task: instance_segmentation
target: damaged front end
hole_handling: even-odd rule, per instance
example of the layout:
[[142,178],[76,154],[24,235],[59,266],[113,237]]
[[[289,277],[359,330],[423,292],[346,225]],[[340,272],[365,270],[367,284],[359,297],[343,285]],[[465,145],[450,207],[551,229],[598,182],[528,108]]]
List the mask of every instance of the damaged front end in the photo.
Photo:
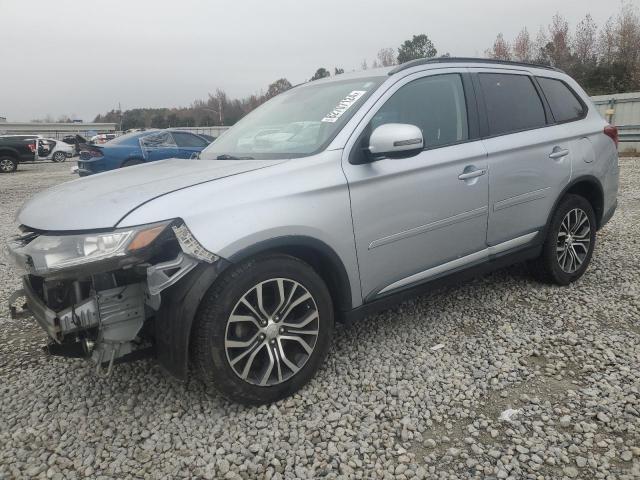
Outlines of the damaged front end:
[[[101,232],[74,233],[40,232],[21,227],[21,234],[10,240],[8,251],[14,262],[23,272],[23,288],[15,292],[8,300],[12,318],[32,315],[52,340],[47,349],[52,354],[77,357],[88,357],[95,363],[98,374],[109,375],[115,363],[139,358],[153,353],[156,335],[154,321],[163,304],[162,292],[175,284],[200,264],[215,264],[222,259],[203,248],[180,219],[135,227]],[[15,304],[22,298],[26,299],[21,308]]]

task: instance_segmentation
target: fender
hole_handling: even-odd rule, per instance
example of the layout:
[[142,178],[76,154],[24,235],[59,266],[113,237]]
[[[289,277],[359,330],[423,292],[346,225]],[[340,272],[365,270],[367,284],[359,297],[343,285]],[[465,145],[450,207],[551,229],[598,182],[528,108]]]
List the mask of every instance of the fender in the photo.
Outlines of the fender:
[[310,264],[324,280],[334,300],[336,313],[351,310],[354,302],[350,281],[345,266],[337,253],[328,245],[324,242],[312,237],[301,235],[292,235],[268,239],[252,245],[230,256],[229,261],[236,263],[257,254],[269,251],[275,251],[290,254],[300,258]]

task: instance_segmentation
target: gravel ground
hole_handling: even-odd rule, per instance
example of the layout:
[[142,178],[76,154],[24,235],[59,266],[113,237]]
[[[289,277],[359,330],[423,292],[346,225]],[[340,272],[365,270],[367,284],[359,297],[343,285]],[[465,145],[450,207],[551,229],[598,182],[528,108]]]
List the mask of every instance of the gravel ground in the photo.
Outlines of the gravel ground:
[[[8,321],[4,301],[18,281],[2,258],[0,267],[0,477],[15,478],[311,478],[527,478],[638,479],[640,473],[640,159],[621,159],[621,186],[618,213],[600,233],[593,261],[582,281],[565,288],[540,285],[531,280],[522,266],[515,266],[455,288],[438,291],[372,317],[348,329],[338,328],[328,360],[313,381],[295,396],[268,407],[247,408],[211,395],[195,382],[182,385],[166,378],[151,360],[119,366],[110,380],[97,379],[89,365],[80,360],[46,358],[39,349],[46,337],[32,321]],[[12,233],[14,211],[34,192],[70,178],[68,163],[25,166],[16,174],[1,176],[0,239]],[[509,420],[498,419],[509,408],[513,414]]]

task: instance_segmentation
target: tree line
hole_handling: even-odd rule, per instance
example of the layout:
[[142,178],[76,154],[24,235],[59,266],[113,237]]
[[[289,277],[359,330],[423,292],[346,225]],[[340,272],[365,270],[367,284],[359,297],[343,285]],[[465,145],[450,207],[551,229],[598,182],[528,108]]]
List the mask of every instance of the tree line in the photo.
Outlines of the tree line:
[[502,60],[511,60],[549,65],[563,70],[575,79],[590,95],[607,94],[640,90],[640,20],[637,9],[630,4],[623,4],[617,15],[609,18],[602,26],[598,26],[588,14],[578,23],[573,31],[565,18],[559,14],[554,15],[548,27],[541,27],[533,39],[525,26],[511,42],[505,39],[502,33],[498,34],[492,47],[485,52],[487,57]]
[[[485,51],[485,57],[503,60],[511,60],[549,65],[562,69],[578,81],[590,95],[640,90],[640,19],[637,9],[628,3],[622,5],[617,15],[610,17],[604,25],[598,26],[588,14],[578,23],[573,31],[565,18],[559,14],[554,15],[549,26],[541,27],[534,39],[530,34],[525,26],[512,41],[507,40],[502,33],[498,34],[492,47]],[[195,127],[201,126],[232,125],[249,112],[272,97],[293,87],[286,78],[280,78],[269,85],[265,91],[240,98],[230,99],[223,90],[219,89],[205,100],[196,100],[189,107],[175,108],[140,108],[123,111],[115,110],[97,116],[94,122],[115,122],[124,130],[139,128]],[[386,67],[421,58],[434,58],[438,56],[438,50],[426,34],[419,34],[407,39],[396,49],[389,47],[380,49],[372,61],[363,60],[359,69]],[[313,81],[332,76],[331,69],[320,66],[308,80]],[[343,74],[345,69],[335,66],[333,70],[333,76]],[[448,51],[439,57],[450,57]]]

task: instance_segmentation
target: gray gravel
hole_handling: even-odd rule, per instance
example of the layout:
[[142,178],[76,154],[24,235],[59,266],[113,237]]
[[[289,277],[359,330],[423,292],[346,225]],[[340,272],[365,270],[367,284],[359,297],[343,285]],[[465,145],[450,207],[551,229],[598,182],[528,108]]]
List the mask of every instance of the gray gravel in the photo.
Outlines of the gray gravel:
[[[268,407],[246,408],[210,395],[195,381],[183,386],[166,378],[151,360],[118,367],[110,380],[97,379],[84,361],[46,358],[39,350],[46,337],[31,321],[8,322],[4,302],[17,280],[4,261],[0,260],[0,454],[0,478],[183,478],[440,478],[542,478],[625,479],[640,477],[640,159],[622,159],[619,209],[611,223],[599,233],[594,259],[583,280],[564,289],[534,283],[520,265],[454,288],[436,292],[370,318],[348,329],[338,328],[328,361],[310,384],[293,397]],[[12,233],[14,211],[32,193],[70,178],[69,164],[23,166],[16,175],[0,175],[0,239]]]

